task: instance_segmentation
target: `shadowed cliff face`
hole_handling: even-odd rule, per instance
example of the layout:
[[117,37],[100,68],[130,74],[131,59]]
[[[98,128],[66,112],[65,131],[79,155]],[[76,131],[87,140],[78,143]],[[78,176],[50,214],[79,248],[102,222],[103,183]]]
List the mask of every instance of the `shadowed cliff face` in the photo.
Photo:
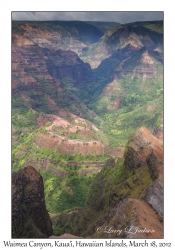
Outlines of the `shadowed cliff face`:
[[[145,25],[136,27],[134,24],[118,26],[116,26],[106,32],[102,38],[96,43],[93,44],[90,48],[88,52],[85,60],[90,64],[92,68],[97,68],[104,59],[109,57],[116,51],[120,49],[122,49],[128,46],[132,46],[133,50],[138,50],[144,47],[149,48],[153,48],[160,51],[162,50],[163,38],[162,33],[163,31],[162,22],[158,22],[153,25],[155,25],[155,29],[153,30],[145,21]],[[159,24],[160,25],[162,26],[158,28]]]
[[[123,160],[123,171],[122,175],[118,177],[119,184],[113,186],[110,192],[111,194],[109,201],[109,206],[106,211],[106,213],[102,221],[102,227],[104,228],[109,224],[112,228],[116,225],[122,230],[120,234],[116,234],[117,237],[132,238],[163,238],[163,226],[162,222],[163,218],[163,142],[157,139],[149,130],[144,127],[141,127],[132,135],[126,147]],[[109,234],[102,232],[100,237],[110,237]],[[125,176],[123,180],[119,180]],[[129,178],[127,177],[129,172]]]
[[[127,150],[125,160],[125,168],[128,169],[135,169],[139,167],[141,165],[145,165],[146,161],[150,166],[151,162],[148,160],[147,162],[147,158],[151,155],[155,155],[153,156],[157,158],[155,159],[162,159],[163,157],[163,142],[161,141],[152,134],[149,130],[144,127],[142,127],[139,129],[134,133],[129,141]],[[131,157],[132,161],[129,161]],[[162,173],[160,170],[160,174]],[[157,168],[158,166],[154,167]]]
[[[13,107],[14,111],[20,110],[21,114],[28,109],[47,114],[58,114],[60,108],[67,109],[72,113],[91,121],[97,126],[101,126],[103,131],[109,137],[112,147],[124,146],[129,135],[140,126],[147,126],[151,131],[155,130],[159,137],[162,135],[162,117],[163,67],[162,22],[147,22],[140,24],[132,24],[117,26],[105,33],[103,37],[97,35],[96,28],[81,22],[13,22],[12,37],[12,85]],[[97,64],[93,70],[91,67],[94,63]],[[94,39],[89,43],[88,41],[90,37]],[[118,125],[116,130],[115,124]]]
[[146,192],[145,200],[155,209],[159,216],[163,217],[163,142],[154,136],[150,131],[143,127],[135,132],[129,142],[127,155],[126,155],[124,164],[126,169],[134,169],[147,165],[151,174],[152,180],[154,181],[151,185],[147,187]]
[[[94,29],[90,29],[83,22],[79,23],[67,22],[63,23],[53,22],[13,22],[12,37],[12,122],[13,148],[12,155],[13,171],[29,166],[33,166],[42,173],[45,184],[51,176],[45,174],[49,174],[63,178],[73,178],[68,175],[75,170],[65,170],[65,166],[60,161],[61,156],[63,161],[73,159],[79,160],[92,158],[102,161],[108,156],[122,158],[125,145],[131,134],[139,127],[145,126],[161,139],[163,132],[163,94],[163,63],[162,22],[147,22],[117,26],[106,32],[102,38]],[[150,140],[151,136],[142,129],[137,131],[127,147],[124,158],[120,161],[109,160],[106,164],[93,185],[88,205],[98,213],[105,214],[107,208],[120,201],[128,198],[141,199],[150,204],[157,213],[162,217],[163,178],[160,170],[162,166],[162,160],[159,154],[159,141],[154,139],[150,141],[151,147],[145,141]],[[54,207],[49,190],[45,200],[50,202],[51,206],[46,205],[49,210]],[[87,168],[83,167],[77,174],[89,175],[91,167]],[[57,184],[57,195],[54,191],[55,205],[60,192],[60,188]],[[88,231],[83,234],[87,236],[95,234]],[[93,179],[87,186],[90,188]],[[97,33],[96,37],[90,35]],[[96,169],[95,175],[100,169]],[[89,40],[89,36],[94,39]],[[55,210],[59,208],[55,206]]]
[[85,63],[72,51],[65,51],[50,49],[46,49],[42,48],[37,45],[30,45],[22,47],[16,46],[13,42],[12,47],[12,85],[13,105],[13,109],[17,109],[22,107],[31,108],[39,112],[58,114],[60,108],[67,108],[71,109],[73,113],[87,119],[93,119],[98,116],[83,104],[83,101],[88,94],[86,86],[87,86],[89,82],[93,82],[96,80],[93,72],[91,69],[89,64]]
[[12,238],[46,238],[53,234],[51,221],[47,211],[46,210],[44,192],[43,180],[40,174],[32,167],[27,167],[12,174]]
[[[101,238],[163,238],[163,150],[163,143],[159,140],[148,130],[144,127],[141,127],[132,135],[126,146],[124,156],[121,160],[116,163],[114,159],[110,159],[106,162],[101,171],[97,175],[92,184],[86,207],[78,212],[76,212],[60,217],[56,225],[63,224],[69,227],[67,228],[68,232],[84,237]],[[72,223],[78,223],[74,228]]]

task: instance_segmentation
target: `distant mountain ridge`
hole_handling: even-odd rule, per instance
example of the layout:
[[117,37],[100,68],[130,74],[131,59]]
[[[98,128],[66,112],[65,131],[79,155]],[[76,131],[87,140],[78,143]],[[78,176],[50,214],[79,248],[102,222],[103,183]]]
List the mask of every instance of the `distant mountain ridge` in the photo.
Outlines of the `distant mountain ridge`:
[[[113,178],[110,174],[119,159],[125,159],[124,147],[131,135],[141,127],[145,127],[162,141],[163,138],[163,22],[141,22],[114,26],[104,33],[90,23],[78,22],[64,22],[60,21],[46,22],[12,21],[12,171],[14,172],[29,165],[37,169],[43,177],[45,189],[46,205],[50,213],[71,213],[84,207],[88,200],[88,193],[95,178],[103,178],[107,184]],[[145,194],[145,200],[141,202],[134,201],[135,197],[127,196],[125,192],[131,192],[127,187],[128,183],[135,187],[132,183],[135,177],[129,176],[133,170],[128,172],[127,181],[122,184],[121,196],[127,199],[122,206],[126,211],[131,207],[138,211],[141,204],[147,209],[148,205],[143,202],[153,202],[151,194],[155,195],[157,190],[162,190],[162,182],[153,179],[156,175],[150,178],[152,165],[156,167],[159,163],[155,155],[151,155],[138,171],[140,175],[142,170],[148,178],[138,183],[154,181]],[[151,205],[161,218],[162,211],[154,201]],[[110,160],[101,172],[103,163],[112,156],[116,160]],[[98,206],[101,206],[104,197],[99,196]],[[162,195],[161,191],[157,198],[159,205]],[[92,219],[99,213],[94,210]],[[134,158],[139,155],[136,151]],[[109,178],[103,176],[104,172]],[[80,235],[79,231],[74,235]],[[162,143],[158,141],[158,145]]]
[[122,25],[120,23],[116,22],[109,22],[95,21],[85,21],[85,22],[94,26],[104,33],[105,32],[111,28],[118,25]]
[[139,49],[145,46],[148,48],[150,47],[154,50],[158,46],[163,46],[163,35],[162,37],[163,29],[163,22],[144,22],[140,23],[135,23],[123,25],[119,25],[112,28],[105,33],[103,37],[101,37],[99,41],[91,46],[82,57],[85,61],[90,63],[93,68],[97,68],[102,61],[112,55],[116,51],[125,47],[129,44],[135,49]]
[[[60,109],[66,109],[77,116],[91,121],[102,131],[108,136],[110,143],[112,147],[120,147],[125,145],[128,137],[138,126],[147,126],[151,131],[156,133],[162,138],[163,100],[163,38],[162,34],[163,30],[163,22],[140,22],[116,26],[107,31],[101,38],[98,34],[98,42],[94,42],[89,45],[86,41],[86,34],[92,42],[96,29],[92,25],[77,21],[75,22],[58,21],[48,22],[18,22],[14,21],[12,27],[12,78],[13,112],[19,111],[25,113],[30,109],[38,112],[51,113],[57,115]],[[98,61],[99,66],[93,70],[89,64],[82,60],[88,61],[91,65],[91,58],[94,63]],[[136,117],[136,123],[132,118]],[[81,41],[85,39],[86,44]],[[88,33],[90,29],[93,33]]]

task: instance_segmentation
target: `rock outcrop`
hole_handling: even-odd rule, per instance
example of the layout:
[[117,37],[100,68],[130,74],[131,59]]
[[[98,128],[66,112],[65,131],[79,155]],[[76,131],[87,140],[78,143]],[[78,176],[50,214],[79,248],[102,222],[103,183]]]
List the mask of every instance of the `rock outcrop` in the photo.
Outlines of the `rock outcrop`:
[[147,203],[142,200],[127,198],[114,205],[108,210],[103,219],[99,227],[96,228],[96,232],[94,235],[95,238],[133,238],[137,239],[144,238],[163,238],[162,223],[159,216],[157,215],[155,210],[150,207]]
[[139,167],[139,166],[143,166],[147,165],[151,174],[153,182],[146,188],[146,192],[145,199],[155,210],[159,215],[159,216],[163,217],[163,142],[156,137],[148,130],[144,127],[139,128],[133,135],[129,142],[127,151],[128,150],[127,154],[125,158],[125,169],[135,169]]
[[46,208],[44,195],[44,191],[43,180],[40,174],[32,167],[27,167],[12,174],[12,238],[47,238],[53,234],[52,228],[52,224]]
[[87,202],[87,206],[79,211],[66,215],[65,214],[57,220],[57,224],[65,224],[66,232],[83,237],[102,238],[163,238],[163,143],[152,134],[149,130],[144,127],[141,127],[132,135],[126,146],[125,150],[124,157],[116,163],[113,158],[107,160],[101,171],[97,175],[92,185]]
[[[143,165],[148,164],[151,169],[151,165],[152,166],[152,170],[155,175],[155,171],[158,171],[158,174],[161,175],[163,174],[162,169],[158,163],[157,165],[157,160],[162,161],[163,155],[163,142],[161,141],[152,134],[149,130],[144,127],[141,127],[133,134],[128,143],[127,150],[126,148],[125,155],[126,155],[124,163],[126,169],[136,169],[140,166]],[[154,165],[153,162],[153,157],[154,159]],[[151,160],[148,160],[148,156],[149,158]]]

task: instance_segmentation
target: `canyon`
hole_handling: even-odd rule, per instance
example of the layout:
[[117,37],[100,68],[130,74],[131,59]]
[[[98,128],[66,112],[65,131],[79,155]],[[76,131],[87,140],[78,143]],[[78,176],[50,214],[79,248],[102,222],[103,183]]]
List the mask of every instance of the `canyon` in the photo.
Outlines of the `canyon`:
[[[74,237],[110,238],[120,237],[128,238],[133,236],[124,228],[138,229],[149,228],[151,233],[137,232],[134,237],[143,238],[163,238],[163,80],[163,21],[139,22],[126,24],[98,22],[66,21],[12,21],[12,173],[13,177],[12,210],[14,223],[12,233],[13,238],[28,237],[59,237],[67,233]],[[103,232],[95,232],[95,227],[99,226],[104,229],[108,226],[114,229],[115,222],[122,227],[120,235]],[[40,223],[31,212],[33,203],[42,207],[42,220],[45,224]],[[76,221],[77,225],[73,230],[72,221]],[[41,199],[42,201],[37,200],[37,191]],[[17,218],[18,211],[22,216]],[[22,201],[16,193],[20,193]],[[87,222],[89,215],[92,219]],[[22,236],[22,228],[25,228]]]
[[99,238],[163,238],[163,143],[159,140],[144,127],[140,127],[131,137],[125,149],[124,157],[117,164],[113,158],[107,160],[102,169],[96,176],[92,184],[86,206],[78,211],[73,212],[69,214],[64,214],[55,220],[56,226],[67,233],[75,234],[82,237]]
[[[54,236],[51,227],[51,222],[45,207],[44,198],[44,188],[41,175],[33,168],[31,167],[24,168],[13,174],[13,191],[12,195],[13,201],[13,235],[19,237],[20,233],[24,236],[29,237],[35,236],[40,238],[48,236],[52,238],[142,238],[163,238],[163,143],[158,139],[144,127],[140,127],[132,136],[127,144],[123,158],[117,163],[112,157],[106,162],[92,183],[86,205],[84,208],[73,211],[66,214],[64,213],[59,216],[53,216],[52,222],[60,236]],[[38,217],[37,212],[38,210],[40,214]],[[20,212],[20,217],[16,215]],[[23,232],[19,231],[23,228]]]

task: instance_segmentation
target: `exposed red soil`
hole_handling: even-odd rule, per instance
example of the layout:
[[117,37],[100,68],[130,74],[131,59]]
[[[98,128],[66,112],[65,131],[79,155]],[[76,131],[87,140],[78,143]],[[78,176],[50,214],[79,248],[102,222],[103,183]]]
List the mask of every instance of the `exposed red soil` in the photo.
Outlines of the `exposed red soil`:
[[[68,54],[70,50],[75,52],[74,56],[71,57],[71,59],[74,63],[76,62],[77,64],[77,54],[81,53],[82,48],[87,46],[83,43],[71,37],[70,36],[69,42],[64,39],[64,35],[62,32],[43,30],[39,28],[34,28],[27,24],[18,27],[24,31],[22,38],[21,39],[21,35],[14,33],[13,32],[14,39],[14,43],[18,45],[18,46],[33,45],[37,45],[44,48],[49,48],[51,53],[55,53],[55,51],[60,49],[67,50],[62,52],[64,57]],[[67,49],[64,49],[66,45]]]
[[84,127],[80,126],[75,126],[70,128],[69,127],[69,131],[73,133],[76,133],[76,131],[81,130],[79,131],[84,130]]
[[[93,234],[93,238],[124,238],[137,239],[148,238],[146,239],[153,238],[163,238],[163,227],[162,220],[156,212],[152,207],[148,205],[145,201],[131,198],[127,198],[118,202],[107,210],[105,215],[100,223],[100,227],[103,229],[108,228],[112,229],[111,232],[106,233],[106,230],[99,233]],[[117,230],[121,230],[120,234],[115,232]],[[116,230],[113,233],[112,230]]]
[[59,144],[64,140],[64,138],[60,136],[55,136],[52,134],[38,134],[37,137],[36,141],[36,145],[39,147],[47,148],[48,149],[52,149],[50,148],[56,149]]
[[34,42],[30,40],[30,39],[18,34],[14,33],[12,37],[13,37],[13,43],[18,46],[21,47],[30,45],[34,45]]
[[[38,38],[40,36],[46,38],[44,39],[48,39],[52,38],[52,36],[53,32],[49,32],[45,30],[44,31],[38,28],[34,28],[27,24],[23,25],[21,25],[21,28],[27,32],[25,33],[30,32],[30,34],[32,34],[36,36],[36,33]],[[57,32],[58,36],[59,36],[59,35]]]
[[117,109],[118,108],[120,103],[120,99],[116,99],[113,103],[113,104],[108,107],[108,111],[109,110]]
[[43,114],[39,115],[39,116],[36,120],[37,125],[40,127],[48,123],[48,124],[53,122],[56,118],[56,116],[51,114],[46,114],[42,115]]
[[[41,80],[47,80],[50,84],[54,82],[55,86],[56,84],[53,78],[48,72],[47,65],[44,63],[40,63],[40,58],[41,60],[44,56],[45,57],[42,51],[39,47],[35,46],[34,47],[37,52],[37,54],[33,53],[31,49],[30,51],[29,48],[31,48],[31,45],[24,48],[23,41],[20,40],[22,39],[26,40],[25,39],[23,35],[22,38],[20,35],[16,34],[13,35],[16,36],[17,43],[13,42],[12,47],[12,58],[13,84],[12,86],[14,89],[17,84],[22,83],[25,85],[31,85],[31,87],[35,87],[37,83],[38,87],[40,84],[34,77],[27,73],[31,70],[34,71],[37,78]],[[31,60],[32,57],[35,60]],[[19,44],[18,43],[21,43],[21,45]]]
[[163,172],[163,142],[160,140],[155,136],[147,129],[145,127],[141,127],[135,132],[131,138],[128,146],[128,150],[134,150],[136,157],[139,158],[142,163],[145,162],[146,164],[146,161],[147,157],[151,154],[155,155],[157,158],[158,159],[156,164],[155,165],[156,170],[157,168],[158,178],[162,180]]
[[86,142],[79,140],[70,140],[58,135],[48,134],[38,134],[37,138],[35,143],[36,143],[37,146],[42,147],[49,149],[51,148],[59,151],[60,153],[65,154],[73,154],[92,155],[103,155],[104,153],[104,146],[101,142],[97,141],[90,141]]
[[[110,155],[113,157],[117,157],[122,158],[124,152],[124,148],[120,147],[115,148],[111,148],[107,146],[105,146],[99,141],[94,140],[94,131],[99,130],[92,124],[87,124],[85,120],[74,115],[64,110],[60,110],[59,114],[65,117],[63,118],[62,117],[50,114],[45,115],[40,115],[37,119],[37,125],[40,127],[46,124],[49,124],[46,128],[47,134],[39,134],[35,143],[39,147],[52,148],[61,152],[64,154],[78,154],[80,153],[84,155],[89,155],[87,154],[93,155],[97,154],[98,155],[103,155],[105,154]],[[70,133],[75,133],[82,137],[86,136],[89,140],[69,139]],[[74,124],[71,124],[66,118],[73,119]],[[57,132],[54,134],[53,129]],[[64,133],[64,136],[61,134]],[[62,132],[61,127],[63,130]]]
[[68,121],[62,118],[57,116],[55,120],[53,121],[52,125],[46,128],[46,130],[53,130],[51,129],[55,126],[59,126],[63,128],[65,128],[69,126],[70,124]]
[[113,104],[113,108],[116,109],[119,107],[120,99],[116,99]]
[[96,140],[95,144],[93,141],[88,142],[84,142],[73,140],[66,140],[68,141],[63,141],[59,146],[59,151],[64,154],[74,154],[91,155],[103,155],[104,153],[104,146],[101,142],[97,142]]
[[142,200],[134,199],[129,198],[128,200],[129,204],[130,202],[133,203],[135,210],[136,215],[138,220],[136,224],[137,227],[139,227],[139,229],[146,229],[151,231],[153,232],[147,233],[136,233],[133,238],[163,238],[163,225],[160,218],[157,214],[147,203]]
[[59,116],[65,118],[65,119],[68,118],[74,118],[77,116],[71,113],[66,110],[62,109],[60,109],[58,113]]
[[[85,120],[85,119],[78,117],[75,115],[63,109],[60,109],[57,116],[55,115],[47,114],[41,115],[37,118],[37,122],[38,126],[42,126],[47,123],[53,122],[52,126],[60,126],[64,128],[70,126],[70,124],[72,129],[73,127],[73,125],[66,119],[68,119],[72,118],[73,122],[77,123],[80,130],[81,124],[89,126]],[[93,125],[92,123],[92,128],[96,130],[99,130]],[[47,128],[48,131],[51,128]],[[52,102],[51,98],[49,101]],[[77,125],[74,126],[77,127]],[[53,106],[53,103],[52,104]]]
[[[64,115],[65,117],[69,115],[70,116],[66,119],[59,116],[53,115],[41,115],[37,118],[37,122],[38,126],[41,126],[45,124],[51,125],[47,127],[46,126],[46,131],[50,132],[54,134],[55,133],[51,130],[54,130],[60,135],[64,134],[63,138],[64,137],[70,138],[69,137],[71,133],[75,133],[81,137],[79,138],[88,138],[88,140],[93,140],[94,136],[94,131],[98,131],[98,129],[93,124],[89,124],[82,118],[80,118],[70,113],[68,114],[67,115],[65,111]],[[71,121],[66,120],[69,119],[70,119],[71,117]]]
[[147,129],[145,127],[141,127],[134,133],[130,141],[129,146],[130,147],[131,147],[137,152],[139,157],[144,161],[145,161],[147,156],[152,152],[159,158],[163,158],[163,142],[161,141],[156,137]]

